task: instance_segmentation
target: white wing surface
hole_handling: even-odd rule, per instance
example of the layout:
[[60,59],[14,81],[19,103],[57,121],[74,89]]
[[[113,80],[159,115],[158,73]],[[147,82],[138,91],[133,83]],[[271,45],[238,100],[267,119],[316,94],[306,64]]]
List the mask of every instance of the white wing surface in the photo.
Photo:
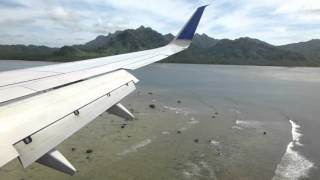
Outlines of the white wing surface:
[[76,170],[61,153],[54,149],[55,147],[94,119],[106,110],[109,112],[127,119],[133,118],[133,115],[123,106],[119,102],[130,93],[135,90],[135,84],[139,81],[126,70],[133,70],[164,59],[189,47],[206,5],[198,8],[184,27],[171,43],[163,47],[154,49],[119,55],[67,63],[4,72],[0,73],[0,167],[4,165],[13,159],[18,157],[22,165],[26,168],[35,161],[44,165],[69,174],[74,174]]

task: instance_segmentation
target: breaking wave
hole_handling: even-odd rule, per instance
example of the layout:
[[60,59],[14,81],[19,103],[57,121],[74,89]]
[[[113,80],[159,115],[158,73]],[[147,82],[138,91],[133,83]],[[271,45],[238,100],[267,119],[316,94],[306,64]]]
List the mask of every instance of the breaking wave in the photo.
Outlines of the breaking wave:
[[296,152],[295,147],[304,145],[301,142],[301,138],[303,135],[300,129],[302,127],[295,122],[291,120],[289,120],[291,124],[292,141],[288,144],[286,151],[277,167],[275,171],[275,176],[271,179],[276,180],[284,180],[282,179],[294,180],[302,178],[307,178],[308,176],[309,170],[315,167],[313,162],[312,162],[305,157],[297,151]]

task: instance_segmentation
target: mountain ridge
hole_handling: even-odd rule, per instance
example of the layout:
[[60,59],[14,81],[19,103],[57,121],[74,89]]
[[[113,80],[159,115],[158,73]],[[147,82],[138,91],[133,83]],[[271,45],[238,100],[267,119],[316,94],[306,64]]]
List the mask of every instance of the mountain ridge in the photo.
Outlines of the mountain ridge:
[[[244,37],[233,40],[227,39],[215,39],[205,34],[196,34],[193,41],[188,49],[166,59],[161,62],[176,63],[211,64],[255,65],[276,66],[320,66],[320,40],[315,39],[309,41],[279,46],[272,45],[258,39]],[[120,31],[106,35],[99,35],[93,40],[81,45],[64,46],[60,48],[52,48],[44,46],[24,45],[0,45],[0,59],[27,60],[58,61],[62,62],[79,60],[119,54],[155,48],[165,45],[175,37],[171,34],[163,35],[156,31],[148,27],[140,26],[139,28]]]

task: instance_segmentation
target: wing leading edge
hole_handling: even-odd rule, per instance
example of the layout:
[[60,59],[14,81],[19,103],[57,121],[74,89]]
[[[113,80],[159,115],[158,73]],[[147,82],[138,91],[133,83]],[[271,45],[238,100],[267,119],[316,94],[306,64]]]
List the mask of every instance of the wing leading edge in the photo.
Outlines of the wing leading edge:
[[24,97],[54,88],[70,83],[71,83],[110,72],[121,69],[128,69],[133,70],[164,59],[189,47],[202,14],[204,10],[205,6],[203,6],[198,8],[194,14],[171,43],[166,46],[154,49],[118,55],[73,62],[59,64],[40,67],[4,72],[0,73],[0,104],[6,102],[19,98]]
[[[35,161],[52,168],[70,174],[74,174],[76,170],[61,153],[54,149],[56,146],[96,118],[97,116],[106,111],[127,119],[131,119],[135,117],[123,106],[119,102],[126,96],[135,90],[135,84],[139,81],[126,70],[133,70],[161,60],[181,51],[189,47],[206,5],[198,8],[172,42],[165,46],[159,48],[114,56],[86,60],[34,68],[4,72],[0,74],[0,167],[4,165],[13,159],[18,157],[21,163],[25,168]],[[87,93],[83,97],[83,92]]]

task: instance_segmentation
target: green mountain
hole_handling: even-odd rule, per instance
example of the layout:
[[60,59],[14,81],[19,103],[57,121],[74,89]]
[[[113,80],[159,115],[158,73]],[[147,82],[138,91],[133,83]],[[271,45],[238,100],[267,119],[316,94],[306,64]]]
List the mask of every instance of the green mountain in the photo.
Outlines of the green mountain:
[[41,60],[45,59],[45,60],[50,56],[56,51],[59,49],[57,48],[51,48],[44,46],[35,46],[31,45],[27,46],[23,45],[0,45],[0,59],[5,60],[12,59],[19,60],[23,59],[30,60]]
[[154,48],[167,44],[172,37],[165,36],[155,31],[150,28],[146,28],[142,26],[134,30],[132,29],[122,31],[118,31],[113,34],[109,34],[108,36],[99,36],[95,39],[89,42],[82,46],[78,46],[81,50],[101,53],[109,55],[119,54],[123,53],[136,51]]
[[114,55],[154,48],[162,46],[170,42],[173,37],[172,35],[163,35],[149,28],[142,26],[134,30],[130,29],[122,31],[118,31],[112,34],[105,36],[101,35],[85,44],[81,45],[65,46],[55,52],[53,56],[48,58],[50,60],[59,61],[78,60],[105,56]]
[[302,42],[296,43],[280,46],[279,47],[283,49],[298,53],[303,55],[308,59],[309,59],[316,64],[319,64],[320,62],[320,40],[318,39],[314,39],[306,42]]
[[199,48],[208,49],[216,45],[219,41],[220,40],[212,38],[205,34],[199,35],[200,34],[196,34],[193,40],[192,45],[198,46]]
[[[178,63],[182,63],[186,62],[189,63],[212,64],[224,64],[247,65],[257,65],[280,66],[310,66],[311,64],[308,59],[304,56],[298,53],[282,49],[272,45],[266,43],[256,39],[246,38],[241,38],[234,40],[230,40],[226,39],[220,40],[210,47],[204,48],[193,42],[189,49],[176,55],[169,58],[166,62]],[[212,43],[217,40],[212,39]],[[199,35],[198,38],[202,38]]]
[[[285,66],[320,66],[320,40],[313,40],[308,42],[293,44],[282,46],[274,46],[265,42],[256,39],[246,38],[241,38],[234,40],[230,40],[226,39],[220,40],[212,38],[205,34],[200,35],[196,34],[192,43],[188,49],[182,52],[170,57],[162,62],[179,63],[215,64],[260,65]],[[131,52],[159,47],[168,43],[175,37],[171,34],[163,35],[147,27],[142,26],[136,29],[130,29],[113,33],[106,36],[102,35],[87,43],[80,45],[66,46],[59,48],[51,48],[43,46],[6,45],[0,45],[0,59],[17,59],[32,60],[55,61],[72,61]]]

